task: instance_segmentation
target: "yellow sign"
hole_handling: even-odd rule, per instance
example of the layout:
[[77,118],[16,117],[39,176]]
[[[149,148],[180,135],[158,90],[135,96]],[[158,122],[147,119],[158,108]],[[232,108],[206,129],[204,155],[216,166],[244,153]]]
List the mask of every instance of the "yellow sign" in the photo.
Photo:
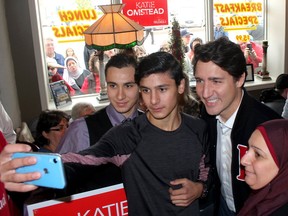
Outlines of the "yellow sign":
[[97,12],[93,9],[87,9],[85,10],[62,10],[58,11],[58,16],[61,22],[61,26],[58,25],[56,26],[51,27],[52,31],[54,35],[58,40],[59,43],[84,41],[83,33],[90,25],[91,21],[93,22],[98,19]]

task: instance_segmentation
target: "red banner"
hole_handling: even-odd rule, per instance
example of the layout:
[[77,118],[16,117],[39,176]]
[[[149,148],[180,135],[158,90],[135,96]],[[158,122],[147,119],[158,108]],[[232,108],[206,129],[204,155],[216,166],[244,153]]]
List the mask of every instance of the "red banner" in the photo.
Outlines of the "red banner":
[[64,215],[87,216],[124,216],[128,216],[128,205],[125,192],[122,184],[91,191],[74,195],[62,199],[54,200],[47,201],[31,205],[27,207],[29,215],[40,216],[60,216]]
[[124,6],[123,12],[126,16],[143,26],[151,26],[168,25],[168,13],[167,0],[150,1],[144,0],[138,0],[134,1],[128,0],[122,0],[122,3],[125,3],[125,8]]

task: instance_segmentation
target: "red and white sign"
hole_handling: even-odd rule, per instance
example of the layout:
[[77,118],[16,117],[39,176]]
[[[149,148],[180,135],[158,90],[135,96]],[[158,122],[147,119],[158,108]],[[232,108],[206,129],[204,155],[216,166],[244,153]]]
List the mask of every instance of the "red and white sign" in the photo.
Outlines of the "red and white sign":
[[128,205],[125,192],[122,184],[112,186],[108,187],[99,189],[77,194],[67,197],[60,199],[47,201],[34,204],[27,206],[28,214],[31,216],[60,216],[64,215],[87,216],[128,216]]
[[168,13],[167,0],[159,0],[155,1],[139,0],[134,1],[128,0],[122,0],[122,3],[125,3],[125,7],[123,9],[123,13],[129,18],[143,26],[151,26],[168,25]]

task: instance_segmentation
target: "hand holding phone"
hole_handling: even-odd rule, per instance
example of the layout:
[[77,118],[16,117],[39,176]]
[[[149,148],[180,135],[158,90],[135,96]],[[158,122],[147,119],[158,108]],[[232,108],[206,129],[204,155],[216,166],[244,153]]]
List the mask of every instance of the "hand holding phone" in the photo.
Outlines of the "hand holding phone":
[[18,173],[22,173],[39,172],[41,173],[41,177],[39,179],[25,182],[23,183],[27,184],[31,184],[33,185],[46,187],[53,188],[62,189],[65,187],[66,183],[64,169],[60,154],[51,153],[31,152],[19,152],[14,154],[13,153],[12,158],[18,158],[34,156],[37,160],[37,163],[33,165],[20,167],[16,169],[17,174]]
[[252,51],[252,45],[251,44],[247,44],[247,49],[248,47],[249,51]]

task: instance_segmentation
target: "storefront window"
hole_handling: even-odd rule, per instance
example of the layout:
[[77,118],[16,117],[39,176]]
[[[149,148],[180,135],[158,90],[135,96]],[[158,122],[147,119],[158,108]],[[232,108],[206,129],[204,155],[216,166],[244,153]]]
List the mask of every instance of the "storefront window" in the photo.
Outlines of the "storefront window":
[[214,39],[225,36],[229,38],[233,42],[240,44],[242,50],[246,58],[247,64],[253,64],[254,70],[257,71],[261,65],[263,54],[262,43],[265,38],[265,4],[264,0],[249,0],[245,1],[229,0],[214,0],[213,5],[214,17],[213,15],[214,25]]
[[[91,55],[94,51],[86,48],[84,40],[83,33],[88,27],[103,15],[98,6],[110,4],[111,0],[65,0],[61,1],[51,0],[41,0],[39,3],[39,14],[42,31],[44,56],[47,64],[46,70],[44,76],[50,76],[46,81],[53,82],[63,78],[68,86],[75,89],[71,91],[72,97],[92,93],[97,93],[97,89],[94,91],[81,91],[84,80],[81,76],[88,76],[90,69],[88,63]],[[195,0],[191,1],[179,0],[177,2],[173,0],[141,1],[136,2],[122,0],[125,5],[123,12],[128,18],[139,18],[137,21],[145,27],[144,40],[143,46],[148,54],[159,50],[163,44],[167,44],[170,40],[170,34],[172,22],[174,18],[179,22],[181,28],[191,33],[191,37],[200,37],[205,42],[205,32],[204,1],[202,4]],[[56,59],[58,65],[51,63],[51,58]],[[70,72],[74,66],[74,75]],[[118,50],[112,50],[114,53]],[[77,79],[79,75],[81,79]]]
[[[207,0],[203,1],[193,0],[188,1],[184,0],[170,0],[138,1],[122,0],[121,2],[125,3],[123,14],[132,19],[136,16],[140,20],[135,20],[145,27],[143,48],[144,47],[147,54],[158,51],[166,45],[170,40],[170,34],[172,22],[174,18],[179,22],[181,29],[191,34],[187,46],[197,37],[204,43],[221,36],[225,36],[236,43],[243,45],[243,49],[253,44],[252,48],[258,55],[258,51],[262,53],[261,46],[262,41],[266,39],[265,34],[265,0],[251,0],[247,1],[225,0]],[[42,30],[41,34],[43,41],[43,48],[46,58],[49,54],[48,60],[45,58],[45,63],[49,62],[51,57],[56,59],[58,64],[63,65],[57,69],[59,76],[64,79],[68,85],[78,84],[80,91],[82,79],[79,83],[65,73],[71,67],[72,63],[76,65],[80,72],[75,73],[74,79],[81,73],[88,75],[91,69],[88,64],[89,59],[93,51],[86,48],[83,33],[88,27],[103,15],[98,6],[110,4],[111,0],[64,0],[60,1],[52,0],[42,0],[38,2],[39,8],[40,25]],[[78,92],[73,93],[72,98],[98,92],[95,87],[95,92],[85,91]],[[49,76],[53,75],[51,69],[47,66],[44,76]],[[69,64],[64,60],[68,58],[76,60]],[[259,68],[260,60],[254,65]],[[59,54],[56,57],[53,51]],[[53,79],[45,79],[47,82]]]

